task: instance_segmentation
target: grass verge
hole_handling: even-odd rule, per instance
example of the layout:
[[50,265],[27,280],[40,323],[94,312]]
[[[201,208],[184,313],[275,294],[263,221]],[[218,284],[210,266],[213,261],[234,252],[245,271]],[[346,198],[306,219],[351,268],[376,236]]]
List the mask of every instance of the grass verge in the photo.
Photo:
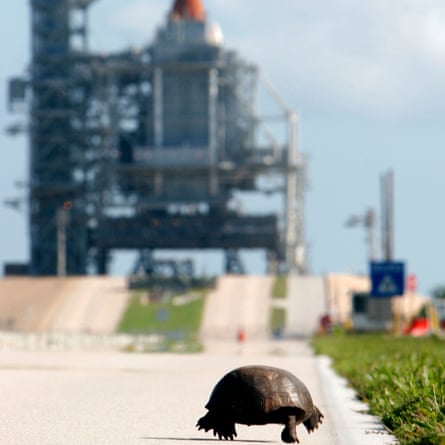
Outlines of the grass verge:
[[205,296],[205,290],[195,290],[183,296],[170,296],[164,297],[159,301],[152,301],[153,296],[145,291],[135,292],[120,323],[118,331],[122,333],[139,334],[152,334],[162,339],[161,344],[156,346],[156,350],[170,351],[199,352],[202,348],[198,339],[198,333],[201,321]]
[[[286,309],[283,307],[277,307],[272,304],[271,312],[270,317],[270,328],[272,333],[276,338],[280,338],[283,333],[285,328],[286,314]],[[276,275],[272,290],[272,298],[277,300],[279,299],[281,300],[286,298],[287,292],[287,275]]]
[[274,282],[272,292],[272,297],[275,298],[284,298],[286,297],[287,287],[287,275],[277,275]]
[[270,325],[271,331],[275,337],[281,337],[282,334],[285,328],[286,312],[287,311],[283,308],[272,307],[271,312]]
[[360,398],[367,402],[372,413],[380,417],[385,425],[398,439],[401,445],[445,445],[445,341],[435,338],[397,338],[380,335],[319,336],[313,339],[313,345],[317,353],[330,356],[333,360],[334,369],[348,379]]

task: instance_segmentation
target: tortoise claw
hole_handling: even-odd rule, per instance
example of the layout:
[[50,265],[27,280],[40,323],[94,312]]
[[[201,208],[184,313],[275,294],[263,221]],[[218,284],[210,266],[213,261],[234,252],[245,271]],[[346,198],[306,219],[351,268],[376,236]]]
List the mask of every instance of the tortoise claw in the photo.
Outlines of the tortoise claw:
[[229,440],[233,441],[237,434],[235,431],[225,433],[223,432],[216,432],[214,429],[214,436],[218,435],[219,440]]

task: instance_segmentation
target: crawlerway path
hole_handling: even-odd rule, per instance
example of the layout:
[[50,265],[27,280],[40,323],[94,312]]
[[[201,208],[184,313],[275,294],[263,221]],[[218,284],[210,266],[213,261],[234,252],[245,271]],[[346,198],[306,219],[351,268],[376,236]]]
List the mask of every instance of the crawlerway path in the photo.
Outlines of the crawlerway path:
[[[308,386],[315,402],[325,415],[324,422],[318,431],[309,436],[302,425],[296,430],[302,444],[333,445],[387,445],[395,442],[376,419],[360,412],[367,408],[354,400],[354,395],[332,371],[326,358],[314,356],[306,340],[291,340],[269,341],[268,336],[268,315],[271,307],[270,294],[273,281],[271,277],[225,277],[208,301],[201,333],[206,352],[198,354],[129,354],[110,350],[90,352],[80,351],[63,352],[52,350],[50,343],[44,351],[0,351],[0,439],[1,445],[117,445],[218,444],[212,434],[196,430],[195,425],[198,418],[205,414],[204,406],[214,385],[229,370],[245,364],[263,364],[285,368],[299,376]],[[280,443],[281,425],[247,426],[238,426],[237,443]],[[295,314],[301,311],[298,301],[294,302],[289,299],[288,304]],[[246,339],[243,343],[236,340],[240,328],[245,329]],[[71,315],[80,311],[66,310],[64,320],[71,320]],[[316,292],[320,286],[311,285],[304,288]],[[79,299],[71,298],[70,302],[75,306]]]
[[[114,445],[216,444],[212,434],[196,430],[196,420],[205,413],[204,405],[214,384],[227,371],[237,366],[255,363],[282,367],[292,371],[303,379],[309,388],[316,403],[325,415],[324,424],[310,436],[301,425],[297,429],[301,444],[334,445],[383,445],[395,442],[375,419],[359,412],[363,407],[354,402],[353,395],[331,371],[325,359],[315,357],[305,341],[247,341],[242,344],[226,341],[209,343],[207,353],[190,355],[182,354],[127,354],[115,352],[34,352],[2,351],[0,359],[0,408],[2,415],[0,426],[1,443],[8,445],[34,444],[45,445],[97,444]],[[239,425],[237,443],[280,443],[280,425],[248,426]]]

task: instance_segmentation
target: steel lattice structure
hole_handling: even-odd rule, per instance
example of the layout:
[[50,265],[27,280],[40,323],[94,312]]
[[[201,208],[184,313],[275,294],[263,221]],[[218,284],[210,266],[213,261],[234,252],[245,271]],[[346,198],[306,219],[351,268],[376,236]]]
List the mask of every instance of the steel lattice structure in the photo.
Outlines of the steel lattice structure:
[[[256,107],[259,76],[257,67],[245,61],[234,51],[225,49],[205,20],[179,17],[177,4],[151,45],[136,51],[98,55],[88,50],[87,12],[94,0],[32,0],[32,67],[29,77],[13,79],[10,83],[11,106],[27,101],[30,91],[30,180],[29,207],[31,250],[30,273],[37,275],[107,273],[110,252],[115,249],[150,251],[158,249],[225,249],[229,261],[241,248],[262,248],[267,250],[271,268],[277,263],[282,270],[305,272],[304,241],[304,195],[305,161],[297,146],[297,115],[282,105],[280,117],[287,135],[285,142],[259,142],[258,134],[263,124]],[[258,179],[270,175],[281,178],[284,215],[245,215],[229,205],[236,191],[259,191]]]

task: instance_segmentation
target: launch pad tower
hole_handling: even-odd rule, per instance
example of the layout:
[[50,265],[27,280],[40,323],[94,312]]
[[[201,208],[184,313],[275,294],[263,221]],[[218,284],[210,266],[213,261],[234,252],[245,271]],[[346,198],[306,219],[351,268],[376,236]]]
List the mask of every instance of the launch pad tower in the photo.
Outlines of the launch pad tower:
[[[88,10],[95,0],[32,0],[32,62],[29,77],[13,79],[10,83],[10,104],[12,108],[30,102],[30,167],[29,219],[31,247],[30,272],[34,275],[108,273],[110,252],[117,249],[139,250],[148,270],[152,252],[161,249],[223,249],[226,254],[226,270],[233,273],[242,271],[237,255],[238,249],[259,248],[267,250],[270,270],[305,272],[304,209],[305,162],[298,146],[296,114],[282,105],[279,117],[284,127],[285,141],[278,141],[273,134],[263,131],[267,138],[259,136],[265,125],[257,106],[257,95],[260,79],[257,67],[243,60],[236,52],[225,48],[220,27],[208,23],[201,0],[176,0],[163,27],[159,29],[152,43],[144,48],[105,55],[95,54],[88,49]],[[284,210],[283,214],[245,214],[232,205],[236,192],[261,192],[261,178],[278,177]]]

